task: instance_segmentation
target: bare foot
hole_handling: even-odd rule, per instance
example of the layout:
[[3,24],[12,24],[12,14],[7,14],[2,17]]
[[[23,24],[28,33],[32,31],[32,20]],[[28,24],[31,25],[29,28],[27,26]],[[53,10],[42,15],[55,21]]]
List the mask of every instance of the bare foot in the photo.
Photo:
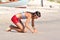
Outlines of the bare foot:
[[6,30],[7,32],[11,31],[11,28],[7,28]]
[[9,28],[6,29],[7,33],[8,32],[12,30],[12,25],[10,25]]

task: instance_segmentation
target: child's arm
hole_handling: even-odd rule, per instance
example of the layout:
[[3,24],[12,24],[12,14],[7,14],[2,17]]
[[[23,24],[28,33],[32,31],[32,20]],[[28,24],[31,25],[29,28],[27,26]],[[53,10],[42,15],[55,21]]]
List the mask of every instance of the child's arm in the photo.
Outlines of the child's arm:
[[29,23],[31,18],[27,18],[25,24],[25,25],[33,34],[34,31],[30,28]]
[[34,26],[34,17],[32,20],[32,27],[35,33],[36,31],[37,33],[37,30]]

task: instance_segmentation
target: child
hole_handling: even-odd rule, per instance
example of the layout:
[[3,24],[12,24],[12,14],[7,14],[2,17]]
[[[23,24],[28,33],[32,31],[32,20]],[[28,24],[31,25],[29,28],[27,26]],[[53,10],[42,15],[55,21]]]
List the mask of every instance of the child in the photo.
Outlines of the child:
[[[41,13],[39,11],[33,12],[27,12],[29,11],[22,13],[18,13],[14,15],[13,16],[11,19],[11,21],[17,26],[10,25],[9,29],[6,31],[11,31],[12,29],[17,31],[18,32],[27,32],[27,29],[29,29],[32,33],[37,32],[36,28],[34,26],[34,19],[36,19],[40,17],[41,17]],[[32,18],[32,25],[33,27],[32,26],[33,30],[30,28],[29,23]],[[24,26],[21,20],[22,19],[26,19],[25,25]]]

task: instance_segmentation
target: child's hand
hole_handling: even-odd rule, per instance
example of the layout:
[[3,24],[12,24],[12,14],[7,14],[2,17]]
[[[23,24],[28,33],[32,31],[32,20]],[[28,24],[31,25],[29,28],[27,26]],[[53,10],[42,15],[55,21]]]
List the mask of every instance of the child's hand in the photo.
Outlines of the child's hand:
[[27,32],[27,28],[26,29],[25,27],[24,32]]
[[37,33],[37,29],[35,29],[31,32],[33,33]]
[[35,33],[33,30],[32,33]]
[[37,29],[34,29],[35,34],[37,31]]

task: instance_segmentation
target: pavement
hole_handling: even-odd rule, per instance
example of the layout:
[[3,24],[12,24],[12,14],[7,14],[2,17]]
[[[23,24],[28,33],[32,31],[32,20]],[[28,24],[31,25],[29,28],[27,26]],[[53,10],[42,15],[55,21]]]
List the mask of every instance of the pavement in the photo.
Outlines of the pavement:
[[[4,7],[0,7],[0,40],[60,40],[60,9],[54,8],[30,8],[24,9],[16,8]],[[21,12],[20,11],[24,10],[23,11],[29,10],[27,11],[36,11],[37,10],[41,12],[41,18],[40,18],[36,20],[35,21],[35,26],[38,30],[38,32],[36,33],[32,33],[29,31],[26,33],[19,33],[14,30],[11,31],[13,32],[6,32],[6,28],[8,28],[10,24],[12,24],[11,20],[10,19],[12,15],[12,14],[17,13]],[[25,21],[24,19],[23,21]],[[31,25],[30,24],[30,26],[31,26]]]

